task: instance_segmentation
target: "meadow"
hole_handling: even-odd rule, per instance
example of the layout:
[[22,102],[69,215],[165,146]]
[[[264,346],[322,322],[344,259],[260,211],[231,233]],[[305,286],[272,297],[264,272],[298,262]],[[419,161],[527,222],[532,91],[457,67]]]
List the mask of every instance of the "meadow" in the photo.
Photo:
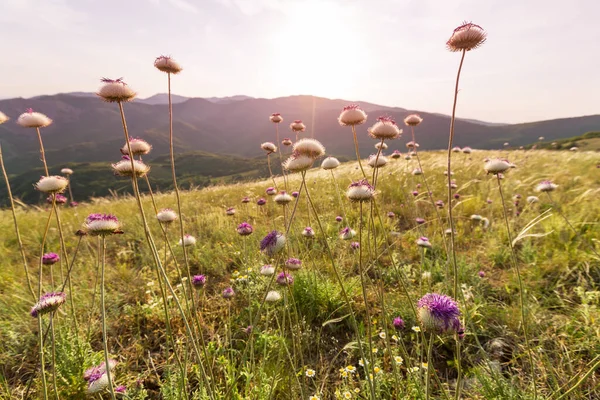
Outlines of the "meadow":
[[[287,116],[272,113],[273,131],[262,145],[270,172],[267,180],[181,191],[176,181],[172,127],[170,132],[173,191],[149,193],[143,189],[152,170],[140,158],[151,152],[151,144],[128,136],[126,105],[136,94],[121,80],[103,79],[97,96],[119,108],[124,133],[123,158],[111,166],[132,188],[132,195],[101,197],[70,205],[69,179],[77,180],[77,170],[63,169],[60,175],[50,175],[43,152],[43,128],[53,122],[44,115],[29,109],[16,122],[38,133],[44,174],[34,186],[49,197],[47,203],[30,206],[8,196],[12,206],[0,212],[0,310],[0,397],[10,399],[452,399],[600,399],[597,369],[600,365],[600,279],[599,232],[600,153],[588,151],[508,150],[483,151],[452,146],[458,87],[457,79],[448,152],[419,151],[419,115],[406,115],[404,131],[388,116],[369,116],[355,104],[341,110],[339,122],[349,133],[339,140],[355,141],[357,161],[338,163],[298,120],[282,122]],[[459,75],[466,53],[486,41],[482,28],[472,23],[459,26],[448,42],[449,49],[462,53]],[[167,74],[170,95],[171,76],[182,70],[173,59],[160,56],[154,66]],[[373,137],[373,155],[364,160],[358,152],[357,134]],[[295,138],[280,140],[287,123]],[[400,149],[399,137],[413,139]],[[271,173],[282,164],[284,174]]]

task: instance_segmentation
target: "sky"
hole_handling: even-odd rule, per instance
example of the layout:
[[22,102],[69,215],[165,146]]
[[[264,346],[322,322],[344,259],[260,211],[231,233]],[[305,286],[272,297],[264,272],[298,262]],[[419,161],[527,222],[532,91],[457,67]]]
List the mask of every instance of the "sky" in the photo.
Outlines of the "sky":
[[0,98],[23,97],[74,91],[97,91],[100,77],[122,78],[144,98],[166,90],[166,75],[153,68],[153,60],[160,55],[171,56],[182,64],[184,71],[173,79],[172,90],[176,94],[194,97],[243,95],[270,98],[301,94],[368,102],[430,112],[451,114],[454,87],[460,54],[447,51],[444,45],[454,29],[466,20],[481,25],[488,33],[488,41],[480,48],[467,53],[461,77],[457,116],[487,121],[515,123],[600,113],[600,23],[600,1],[590,0],[360,0],[2,0],[0,22],[3,56],[0,62]]

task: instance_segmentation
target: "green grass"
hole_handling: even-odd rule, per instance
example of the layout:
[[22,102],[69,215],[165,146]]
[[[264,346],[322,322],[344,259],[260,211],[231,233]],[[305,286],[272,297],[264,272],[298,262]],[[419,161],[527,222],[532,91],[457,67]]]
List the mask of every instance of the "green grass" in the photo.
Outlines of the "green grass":
[[[560,186],[551,196],[579,233],[574,234],[555,210],[529,232],[546,236],[522,238],[515,246],[525,285],[529,335],[534,352],[538,398],[557,398],[589,371],[600,348],[600,261],[588,248],[600,249],[599,154],[591,152],[514,151],[476,151],[468,158],[460,153],[452,158],[460,199],[455,206],[459,274],[466,302],[459,302],[468,322],[462,348],[464,382],[463,399],[533,399],[528,361],[521,326],[516,275],[512,269],[496,179],[483,173],[483,158],[503,155],[518,165],[502,179],[514,238],[533,218],[553,207],[545,195],[533,192],[537,182],[548,178]],[[243,330],[257,313],[269,279],[258,274],[261,265],[272,262],[259,252],[259,242],[270,229],[284,230],[282,208],[270,201],[260,210],[254,202],[242,206],[241,197],[266,197],[264,190],[272,181],[241,183],[184,192],[181,197],[187,231],[199,240],[189,253],[191,273],[208,275],[207,287],[200,293],[202,330],[210,358],[219,398],[224,398],[227,385],[237,380],[227,399],[305,398],[319,392],[322,399],[339,398],[348,390],[356,400],[369,397],[352,322],[326,251],[325,240],[331,248],[358,321],[363,343],[367,340],[366,312],[358,276],[357,255],[337,235],[342,226],[334,218],[342,213],[329,171],[313,170],[307,174],[307,183],[326,233],[320,233],[313,214],[309,216],[305,196],[301,196],[289,236],[289,255],[302,259],[304,268],[296,273],[292,291],[282,290],[287,302],[267,306],[255,327],[250,362],[241,363],[248,336]],[[429,221],[422,227],[434,246],[426,255],[425,269],[433,275],[426,285],[430,291],[451,294],[453,281],[446,276],[446,255],[433,210],[421,187],[417,200],[407,196],[422,179],[405,172],[416,168],[416,161],[391,160],[380,172],[377,201],[385,227],[378,227],[377,247],[363,242],[365,261],[378,253],[377,263],[368,263],[368,294],[374,345],[378,350],[373,362],[383,371],[377,375],[377,397],[383,399],[417,398],[423,393],[422,381],[412,378],[407,366],[419,365],[421,348],[411,327],[417,325],[409,304],[418,298],[421,253],[415,242],[420,235],[413,220],[417,215]],[[120,361],[114,373],[117,384],[126,384],[131,399],[180,399],[180,372],[167,343],[164,315],[154,265],[133,197],[96,198],[73,209],[60,209],[70,258],[78,239],[74,235],[90,212],[114,213],[122,221],[124,234],[108,237],[107,300],[109,351]],[[0,383],[0,398],[21,399],[28,380],[37,369],[37,322],[27,314],[34,301],[28,291],[9,209],[0,212]],[[74,326],[68,301],[57,314],[57,375],[60,398],[86,399],[83,370],[103,360],[97,289],[97,239],[85,236],[73,269],[73,293],[78,329]],[[21,206],[17,215],[33,281],[37,286],[39,247],[48,212],[45,207]],[[442,386],[433,383],[434,398],[442,398],[442,387],[453,395],[456,378],[453,337],[441,336],[435,340],[433,364]],[[185,328],[172,300],[168,303],[179,354],[187,359],[188,398],[204,399],[200,369],[185,339]],[[422,153],[422,161],[435,200],[446,200],[445,156],[442,152]],[[597,372],[583,381],[567,399],[600,398]],[[399,314],[407,326],[390,344],[391,355],[378,335]],[[355,163],[346,163],[334,171],[342,189],[360,176]],[[44,269],[44,292],[58,287],[67,265]],[[183,304],[182,286],[172,257],[166,267],[172,284]],[[179,267],[184,263],[175,225],[167,230]],[[358,231],[358,207],[343,199],[348,223]],[[53,218],[46,251],[59,252],[58,232]],[[256,231],[244,241],[234,230],[241,221],[251,222]],[[173,192],[155,195],[159,208],[176,208]],[[149,220],[161,257],[166,248],[156,220]],[[470,221],[471,214],[479,214],[491,220],[487,231]],[[228,303],[220,297],[221,290],[232,284],[238,295]],[[403,355],[397,382],[391,368],[392,356]],[[41,398],[39,372],[33,380],[30,398]],[[302,228],[311,225],[317,234],[312,240],[301,237]],[[400,270],[408,277],[409,300],[399,282]],[[342,378],[338,369],[353,365],[359,372]],[[146,216],[155,215],[148,195],[143,197]],[[382,287],[388,313],[386,321],[378,298]],[[525,197],[536,194],[541,202],[526,206]],[[290,179],[290,192],[301,185],[297,175]],[[236,206],[234,217],[225,216],[225,207]],[[516,207],[510,199],[517,193],[523,196]],[[304,375],[307,368],[317,371],[313,379]],[[389,210],[396,214],[394,220],[384,217]],[[50,360],[50,346],[46,346],[46,361]]]

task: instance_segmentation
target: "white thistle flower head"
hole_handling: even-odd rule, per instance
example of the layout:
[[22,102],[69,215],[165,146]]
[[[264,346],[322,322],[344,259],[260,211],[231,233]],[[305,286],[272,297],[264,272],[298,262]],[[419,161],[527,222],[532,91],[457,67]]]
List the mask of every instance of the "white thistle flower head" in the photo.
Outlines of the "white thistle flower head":
[[390,157],[393,159],[398,159],[402,156],[401,155],[400,151],[396,150],[394,150],[394,151],[391,155]]
[[477,214],[474,214],[470,216],[470,218],[472,221],[479,222],[483,220],[483,218],[482,216]]
[[577,151],[578,149],[578,147],[574,146],[569,149],[571,151]]
[[343,126],[353,126],[363,124],[367,119],[367,115],[357,104],[353,104],[344,107],[338,118],[339,124]]
[[391,140],[400,137],[402,130],[398,128],[395,121],[391,117],[387,116],[380,116],[377,121],[373,126],[368,129],[368,133],[372,138],[382,140]]
[[275,267],[271,266],[273,265],[268,264],[261,267],[260,272],[261,275],[266,276],[270,276],[274,274],[275,272]]
[[467,146],[462,149],[462,152],[465,154],[470,154],[472,153],[472,149],[471,148]]
[[406,161],[410,161],[412,158],[410,154],[406,154],[404,158]]
[[408,126],[415,126],[419,125],[422,121],[423,120],[419,115],[415,114],[411,114],[404,119],[404,123]]
[[281,191],[279,194],[274,197],[274,201],[278,204],[283,206],[288,204],[293,201],[293,197],[290,195],[285,191]]
[[302,267],[302,261],[296,258],[288,258],[285,263],[285,267],[286,269],[295,271],[301,269]]
[[161,55],[155,59],[154,66],[159,70],[167,73],[178,74],[183,69],[179,63],[170,57]]
[[35,188],[40,191],[46,193],[61,193],[67,188],[68,184],[68,180],[61,176],[44,176],[35,184]]
[[325,148],[318,140],[308,138],[304,138],[296,142],[293,147],[293,152],[313,158],[317,158],[325,154]]
[[225,210],[226,214],[226,215],[231,216],[235,215],[236,211],[237,210],[233,207],[229,207]]
[[290,129],[295,132],[303,132],[305,131],[306,127],[302,122],[301,120],[296,120],[290,124]]
[[279,123],[283,121],[283,119],[280,113],[273,113],[269,118],[271,122],[275,123]]
[[283,167],[287,170],[291,172],[298,172],[305,171],[311,168],[313,164],[314,160],[313,158],[308,156],[299,154],[294,152],[288,159],[283,162]]
[[187,234],[185,234],[182,241],[180,238],[179,245],[182,245],[186,247],[193,246],[196,244],[196,239],[194,236]]
[[374,197],[375,193],[374,187],[370,185],[366,179],[362,179],[349,185],[346,194],[349,200],[356,202],[363,202],[370,201]]
[[72,175],[74,173],[72,169],[68,168],[64,168],[60,170],[61,174],[66,175]]
[[551,192],[558,188],[558,185],[555,184],[548,180],[545,180],[538,184],[535,189],[538,192]]
[[89,381],[87,391],[88,394],[95,394],[100,393],[107,389],[109,385],[109,381],[107,373],[97,374],[100,376],[95,376],[93,380],[91,378]]
[[527,203],[532,204],[537,203],[539,202],[539,198],[536,196],[528,196],[526,200],[527,200]]
[[346,227],[341,230],[339,235],[340,239],[345,240],[350,240],[356,236],[356,231],[350,228],[351,227]]
[[452,52],[469,51],[477,48],[483,44],[486,40],[486,33],[481,26],[468,22],[464,22],[463,24],[455,29],[446,44],[448,50]]
[[35,112],[30,108],[25,111],[25,113],[21,114],[17,120],[17,124],[23,127],[28,128],[40,128],[49,126],[53,121],[45,115],[41,113]]
[[385,166],[388,162],[388,161],[387,157],[386,157],[381,154],[377,155],[370,155],[367,163],[370,167],[375,168],[379,168]]
[[265,192],[266,192],[267,195],[272,196],[276,194],[277,192],[276,188],[272,187],[268,187]]
[[274,153],[277,151],[277,147],[274,143],[270,142],[265,142],[261,144],[261,148],[267,152],[267,155],[273,153]]
[[266,302],[271,303],[278,302],[282,297],[280,293],[278,291],[272,290],[273,291],[269,291],[266,296],[265,299]]
[[420,147],[419,144],[413,141],[410,141],[406,143],[406,147],[410,149],[416,148]]
[[412,173],[414,176],[418,176],[423,174],[422,170],[419,168],[415,168],[412,172]]
[[331,170],[337,168],[340,164],[339,160],[337,160],[337,158],[330,156],[324,159],[321,165],[321,168],[325,170]]
[[8,121],[9,119],[9,117],[4,114],[4,113],[0,111],[0,124],[2,124]]
[[379,142],[374,145],[374,146],[377,150],[382,149],[380,150],[384,150],[388,149],[388,145],[387,144],[382,142]]
[[484,168],[487,173],[496,175],[496,174],[505,172],[509,169],[511,165],[508,161],[499,159],[491,159],[484,164]]
[[537,139],[540,141],[544,141],[545,139],[545,137],[543,136],[541,136]]
[[427,237],[426,237],[423,236],[418,239],[417,238],[416,244],[420,247],[427,248],[431,248],[432,246],[432,245]]
[[488,218],[484,217],[481,221],[482,228],[485,230],[489,227],[490,222]]
[[149,171],[150,167],[143,162],[139,160],[133,160],[133,170],[131,161],[128,156],[123,156],[122,160],[112,165],[115,175],[122,176],[126,176],[133,177],[131,176],[141,177],[145,176]]
[[[139,155],[146,155],[152,150],[152,146],[146,141],[140,138],[131,138],[129,141],[129,146],[131,149],[131,151],[134,156]],[[127,145],[128,144],[124,144],[120,151],[124,155],[129,155],[129,149]]]
[[315,234],[314,230],[310,227],[306,227],[302,232],[302,235],[307,238],[312,238],[316,235]]
[[282,144],[285,146],[289,146],[293,144],[292,140],[289,138],[285,138],[282,140]]
[[169,208],[167,208],[160,210],[157,214],[157,218],[159,222],[166,224],[170,224],[171,223],[177,219],[177,213],[173,210]]
[[123,81],[123,77],[115,80],[106,78],[102,78],[101,81],[103,84],[97,93],[97,95],[107,102],[127,102],[133,100],[137,94]]
[[84,228],[90,235],[97,236],[105,236],[114,234],[121,233],[120,229],[121,225],[117,217],[110,214],[94,213],[87,216],[84,224]]

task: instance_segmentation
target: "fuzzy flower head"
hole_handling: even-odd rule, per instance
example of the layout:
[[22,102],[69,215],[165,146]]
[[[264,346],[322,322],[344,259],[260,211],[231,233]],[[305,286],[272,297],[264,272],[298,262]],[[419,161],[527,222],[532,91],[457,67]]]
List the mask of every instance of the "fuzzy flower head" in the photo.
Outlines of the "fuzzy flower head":
[[427,237],[421,236],[416,242],[419,247],[427,248],[431,248],[432,246],[432,245]]
[[452,152],[457,153],[461,152],[463,150],[458,146],[456,146],[452,148]]
[[325,170],[331,170],[337,168],[340,164],[339,160],[335,157],[329,156],[323,160],[322,165],[321,163],[321,168]]
[[205,275],[201,274],[200,275],[196,275],[192,276],[192,278],[191,282],[194,288],[199,289],[204,287],[207,279]]
[[275,268],[270,264],[266,264],[268,265],[263,265],[260,270],[260,274],[264,276],[270,276],[274,274],[275,270]]
[[468,22],[464,22],[463,24],[455,29],[446,44],[448,50],[452,52],[467,51],[475,49],[482,45],[486,40],[486,33],[481,26]]
[[237,227],[237,233],[242,236],[247,236],[253,233],[253,226],[246,222],[241,222]]
[[86,218],[84,223],[84,227],[87,232],[91,235],[96,236],[105,236],[120,233],[120,223],[117,217],[111,214],[93,213]]
[[165,56],[161,55],[155,59],[154,63],[154,67],[161,71],[166,73],[177,74],[182,71],[181,65],[169,56]]
[[289,286],[293,284],[294,280],[293,276],[290,274],[286,272],[282,272],[277,275],[276,280],[277,284],[281,285],[282,286]]
[[34,185],[36,189],[42,192],[47,193],[61,193],[67,188],[68,184],[68,180],[61,176],[56,175],[54,176],[45,176],[41,177],[39,181]]
[[9,117],[4,114],[4,113],[0,111],[0,124],[2,124],[8,121],[9,119]]
[[173,222],[177,219],[177,213],[173,210],[169,208],[167,208],[160,210],[157,214],[157,218],[159,222],[165,224],[169,224]]
[[279,123],[283,121],[283,119],[280,113],[273,113],[269,118],[271,122],[275,123]]
[[293,144],[292,140],[289,138],[284,138],[281,143],[285,146],[289,146]]
[[285,263],[285,267],[289,270],[297,270],[301,269],[302,265],[302,261],[296,258],[288,258]]
[[316,235],[315,234],[314,230],[310,227],[305,227],[303,231],[302,230],[302,235],[307,238],[312,238]]
[[41,113],[35,112],[29,107],[25,113],[21,114],[17,120],[17,124],[23,127],[28,128],[40,128],[49,126],[53,121],[45,115]]
[[415,114],[410,114],[412,115],[407,116],[404,120],[405,125],[410,126],[415,126],[419,125],[422,121],[423,120],[419,115]]
[[350,240],[356,236],[356,231],[350,228],[351,227],[346,227],[341,230],[339,235],[340,239],[345,240]]
[[297,198],[299,197],[299,193],[298,191],[294,191],[291,193],[292,197]]
[[[146,141],[140,138],[131,138],[129,141],[129,146],[131,149],[131,153],[135,156],[144,155],[148,154],[152,150],[152,146]],[[129,155],[129,149],[126,142],[120,150],[123,155]]]
[[262,240],[260,244],[260,250],[269,256],[273,256],[283,249],[286,242],[285,236],[281,233],[275,230],[267,234]]
[[226,214],[226,215],[231,216],[235,215],[236,211],[234,207],[229,207],[225,210]]
[[462,152],[465,154],[470,154],[472,153],[472,149],[471,148],[467,146],[467,147],[462,148]]
[[379,116],[375,124],[368,129],[368,133],[372,138],[382,140],[390,140],[398,138],[401,135],[402,131],[397,125],[395,121],[391,117],[387,116]]
[[235,292],[233,288],[231,287],[227,287],[227,288],[223,290],[222,295],[223,298],[226,299],[230,299],[234,297],[235,296]]
[[438,200],[435,202],[435,206],[439,208],[443,208],[444,206],[444,202],[442,200]]
[[309,138],[305,138],[297,141],[293,146],[293,152],[301,155],[306,156],[313,158],[317,158],[323,156],[325,153],[325,147],[317,140]]
[[417,176],[422,175],[423,173],[421,169],[420,168],[416,168],[412,171],[412,175]]
[[107,102],[127,102],[133,100],[137,94],[123,81],[123,77],[115,80],[106,78],[102,78],[101,81],[103,84],[99,90],[96,94],[100,97]]
[[387,157],[386,157],[381,154],[378,155],[374,154],[369,156],[367,163],[371,168],[379,168],[385,166],[388,162],[388,161]]
[[388,145],[386,143],[382,142],[379,142],[374,145],[375,149],[379,150],[383,150],[381,151],[388,149]]
[[261,144],[261,148],[267,152],[267,156],[268,155],[277,151],[277,147],[274,143],[270,142],[265,142]]
[[405,324],[402,318],[398,316],[393,319],[393,325],[396,330],[400,330],[404,329],[405,325]]
[[92,375],[88,381],[87,393],[91,395],[103,392],[109,387],[109,381],[107,373],[97,373],[99,374]]
[[539,198],[536,196],[528,196],[526,200],[528,204],[533,204],[539,202]]
[[421,225],[425,223],[426,221],[425,219],[418,217],[416,219],[415,217],[415,222],[419,225]]
[[419,300],[417,306],[419,319],[425,331],[429,331],[437,333],[453,332],[457,332],[461,330],[461,324],[459,318],[461,314],[457,302],[448,296],[435,293],[428,293]]
[[303,124],[301,120],[294,120],[290,125],[290,129],[295,132],[304,132],[306,128],[304,124]]
[[279,301],[282,297],[280,293],[277,291],[273,290],[268,292],[265,298],[265,301],[269,303],[274,303]]
[[339,124],[343,126],[351,126],[363,124],[367,119],[367,115],[357,104],[353,104],[344,107],[338,118]]
[[391,155],[390,157],[394,159],[398,159],[401,158],[401,152],[398,150],[394,150],[394,151]]
[[406,143],[406,147],[410,149],[412,149],[420,147],[421,146],[417,143],[413,141],[410,141]]
[[257,205],[260,206],[262,206],[266,204],[266,199],[262,198],[259,198],[257,201]]
[[336,222],[342,222],[343,220],[342,216],[336,216],[335,218]]
[[559,186],[548,180],[544,180],[536,186],[535,190],[538,192],[551,192],[555,190]]
[[51,203],[56,202],[56,204],[66,204],[67,202],[67,198],[64,196],[60,194],[55,194],[47,197],[46,202],[49,204],[53,204]]
[[305,171],[311,168],[314,162],[314,158],[294,152],[288,159],[283,162],[282,166],[287,170],[291,172],[300,172]]
[[274,201],[279,205],[286,205],[293,201],[293,197],[286,192],[282,190],[279,194],[274,197]]
[[374,187],[370,185],[366,179],[362,179],[349,185],[346,194],[349,200],[356,202],[363,202],[370,201],[374,197],[375,193]]
[[65,303],[66,299],[66,294],[62,292],[51,292],[45,294],[41,296],[40,300],[31,308],[30,315],[34,318],[54,311],[58,309],[61,305]]
[[112,164],[112,167],[115,175],[133,177],[131,176],[141,177],[145,176],[149,171],[150,167],[143,162],[139,160],[133,160],[133,168],[130,158],[127,156],[123,156],[123,159],[116,163]]
[[350,249],[354,251],[358,250],[359,248],[360,250],[360,243],[358,242],[351,242],[350,245]]
[[60,259],[59,255],[55,253],[51,252],[49,253],[47,253],[42,256],[42,264],[45,265],[52,265],[58,262]]
[[196,238],[193,236],[189,234],[185,234],[182,241],[180,238],[179,245],[182,245],[186,247],[193,246],[196,244]]
[[241,201],[244,205],[245,204],[250,202],[250,198],[248,197],[243,197]]
[[[106,364],[103,360],[99,365],[91,367],[86,370],[83,375],[83,379],[88,382],[94,378],[94,377],[98,377],[106,372]],[[109,359],[109,368],[112,372],[116,366],[118,362],[113,359]]]
[[61,174],[66,175],[68,176],[73,174],[74,173],[72,169],[68,168],[64,168],[60,170]]
[[277,192],[276,188],[274,187],[268,187],[265,191],[266,194],[270,196],[272,196],[276,194]]

